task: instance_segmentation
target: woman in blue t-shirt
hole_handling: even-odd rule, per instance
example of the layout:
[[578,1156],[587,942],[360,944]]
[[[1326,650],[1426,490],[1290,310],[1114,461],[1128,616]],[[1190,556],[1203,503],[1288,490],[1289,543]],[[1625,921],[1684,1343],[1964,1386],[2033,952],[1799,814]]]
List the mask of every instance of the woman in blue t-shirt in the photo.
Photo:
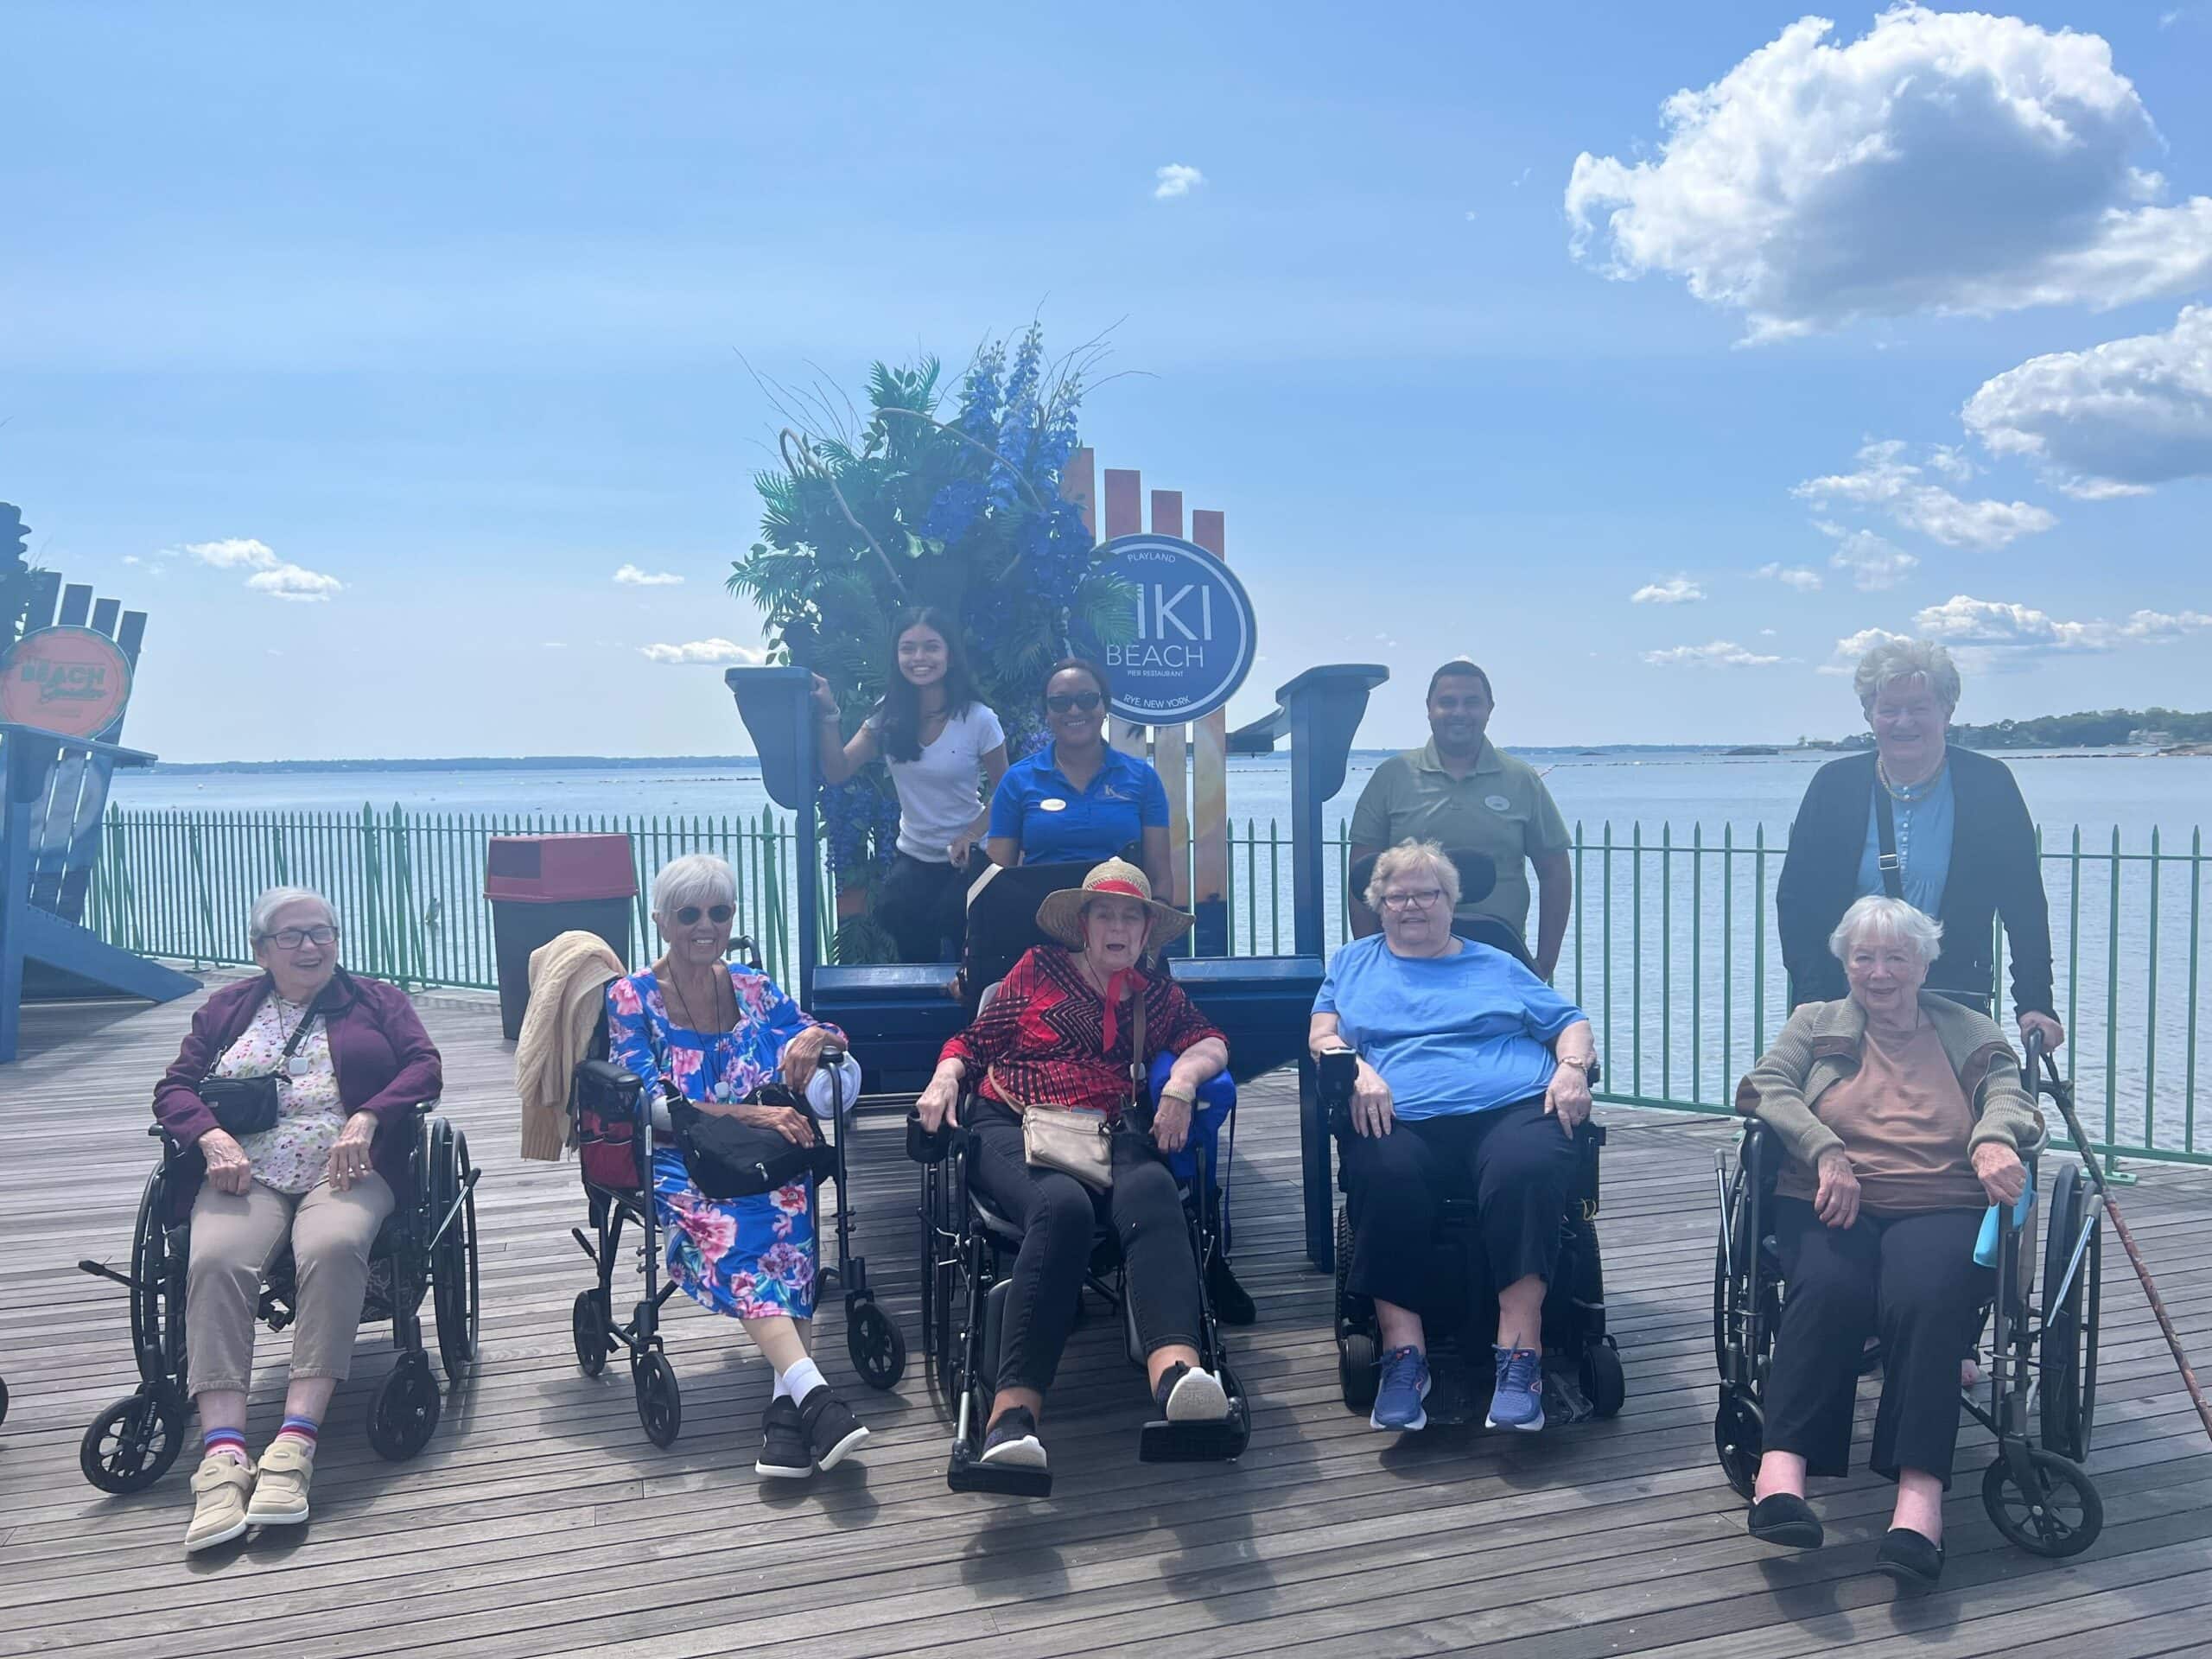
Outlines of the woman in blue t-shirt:
[[1349,1051],[1358,1055],[1351,1135],[1341,1149],[1354,1236],[1346,1287],[1375,1301],[1384,1355],[1371,1425],[1399,1432],[1425,1427],[1428,1376],[1419,1303],[1428,1280],[1433,1234],[1442,1198],[1454,1187],[1471,1187],[1500,1314],[1494,1352],[1496,1383],[1487,1426],[1534,1432],[1541,1428],[1541,1305],[1558,1259],[1562,1211],[1575,1165],[1573,1131],[1589,1114],[1593,1042],[1587,1016],[1509,954],[1453,936],[1451,919],[1461,891],[1456,866],[1437,842],[1406,841],[1379,855],[1363,899],[1382,919],[1383,931],[1346,945],[1334,958],[1316,1002],[1308,1039],[1312,1053]]
[[1089,867],[1116,856],[1139,863],[1156,892],[1169,893],[1169,809],[1166,790],[1157,772],[1147,761],[1116,750],[1104,741],[1109,684],[1103,669],[1084,658],[1070,658],[1055,664],[1047,675],[1043,700],[1051,741],[1045,748],[1010,766],[991,799],[985,851],[997,864],[1071,863]]

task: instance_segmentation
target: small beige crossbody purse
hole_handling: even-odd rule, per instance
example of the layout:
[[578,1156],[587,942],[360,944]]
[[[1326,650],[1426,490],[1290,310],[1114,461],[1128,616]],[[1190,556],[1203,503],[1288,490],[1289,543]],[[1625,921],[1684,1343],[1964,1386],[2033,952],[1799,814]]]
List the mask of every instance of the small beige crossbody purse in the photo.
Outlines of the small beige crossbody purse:
[[[1112,1124],[1103,1112],[1050,1104],[1025,1104],[1020,1107],[1026,1164],[1067,1173],[1096,1192],[1109,1191],[1113,1184]],[[1142,1063],[1144,1033],[1144,999],[1138,995],[1132,1029],[1131,1102],[1135,1102]],[[1007,1094],[994,1066],[988,1075],[1003,1096]]]

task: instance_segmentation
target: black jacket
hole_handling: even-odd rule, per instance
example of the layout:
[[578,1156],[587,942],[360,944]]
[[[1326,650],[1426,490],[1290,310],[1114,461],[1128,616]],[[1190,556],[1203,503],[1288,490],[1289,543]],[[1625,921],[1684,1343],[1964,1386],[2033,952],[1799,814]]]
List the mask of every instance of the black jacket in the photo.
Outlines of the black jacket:
[[[1998,760],[1953,746],[1948,751],[1955,800],[1954,845],[1939,918],[1943,925],[1942,952],[1928,976],[1928,988],[1988,993],[1992,980],[1993,917],[2001,917],[2010,947],[2015,1009],[2056,1014],[2049,917],[2033,823],[2011,770]],[[1871,751],[1828,763],[1814,776],[1795,820],[1777,894],[1777,919],[1793,1007],[1806,1001],[1835,1000],[1848,995],[1844,969],[1828,950],[1828,937],[1854,899],[1876,782],[1876,757]]]

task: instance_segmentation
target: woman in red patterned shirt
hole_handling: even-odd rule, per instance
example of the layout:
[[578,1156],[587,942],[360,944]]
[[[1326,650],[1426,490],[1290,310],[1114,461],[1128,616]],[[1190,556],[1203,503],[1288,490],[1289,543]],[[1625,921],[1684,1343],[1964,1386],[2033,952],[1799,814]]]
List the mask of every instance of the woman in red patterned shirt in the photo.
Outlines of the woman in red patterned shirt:
[[[1227,1043],[1162,970],[1147,974],[1139,965],[1150,952],[1188,930],[1193,918],[1152,899],[1149,881],[1136,867],[1115,858],[1091,869],[1082,887],[1049,895],[1037,913],[1039,928],[1058,943],[1027,951],[972,1025],[949,1042],[917,1109],[926,1128],[954,1121],[963,1084],[973,1090],[966,1127],[975,1144],[969,1174],[979,1193],[1022,1229],[1008,1294],[996,1389],[982,1455],[982,1461],[1042,1469],[1046,1460],[1036,1423],[1071,1325],[1096,1222],[1109,1221],[1122,1246],[1135,1316],[1154,1399],[1169,1421],[1217,1421],[1228,1416],[1229,1401],[1220,1378],[1199,1368],[1199,1285],[1179,1195],[1161,1155],[1185,1145],[1198,1089],[1227,1066]],[[1026,1163],[1020,1114],[1027,1103],[1092,1109],[1117,1122],[1132,1097],[1132,1065],[1147,1066],[1162,1052],[1178,1056],[1159,1099],[1148,1142],[1133,1129],[1113,1135],[1113,1185],[1097,1195],[1072,1176]],[[1133,1054],[1141,1000],[1143,1053]]]

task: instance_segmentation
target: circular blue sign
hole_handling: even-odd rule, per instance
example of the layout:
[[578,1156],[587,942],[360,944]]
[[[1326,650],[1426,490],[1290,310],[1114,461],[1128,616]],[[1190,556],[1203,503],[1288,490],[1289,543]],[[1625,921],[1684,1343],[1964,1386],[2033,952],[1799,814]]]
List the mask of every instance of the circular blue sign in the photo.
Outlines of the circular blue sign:
[[1110,709],[1125,720],[1148,725],[1176,725],[1201,718],[1224,706],[1243,683],[1252,664],[1255,646],[1255,613],[1249,596],[1224,562],[1192,542],[1161,535],[1139,534],[1115,538],[1101,550],[1106,569],[1134,588],[1137,599],[1135,637],[1102,650],[1112,683]]

